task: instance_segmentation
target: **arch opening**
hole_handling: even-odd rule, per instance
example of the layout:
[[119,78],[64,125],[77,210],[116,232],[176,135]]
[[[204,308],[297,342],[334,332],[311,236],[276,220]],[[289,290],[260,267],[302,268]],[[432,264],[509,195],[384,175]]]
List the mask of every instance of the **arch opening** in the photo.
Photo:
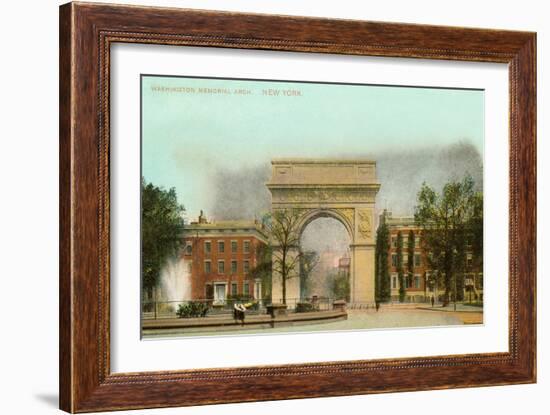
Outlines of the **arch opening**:
[[350,249],[351,239],[349,230],[343,221],[329,214],[319,214],[307,219],[303,225],[300,238],[300,249],[303,255],[300,265],[300,298],[311,298],[315,296],[319,298],[341,299],[350,300],[350,272],[351,254]]

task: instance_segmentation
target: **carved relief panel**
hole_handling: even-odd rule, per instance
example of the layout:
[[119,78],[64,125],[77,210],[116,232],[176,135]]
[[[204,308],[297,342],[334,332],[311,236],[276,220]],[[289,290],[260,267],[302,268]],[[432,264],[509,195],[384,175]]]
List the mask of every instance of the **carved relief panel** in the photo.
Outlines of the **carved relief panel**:
[[357,209],[357,227],[358,239],[369,239],[369,240],[373,238],[373,219],[372,217],[373,213],[372,209],[366,209]]

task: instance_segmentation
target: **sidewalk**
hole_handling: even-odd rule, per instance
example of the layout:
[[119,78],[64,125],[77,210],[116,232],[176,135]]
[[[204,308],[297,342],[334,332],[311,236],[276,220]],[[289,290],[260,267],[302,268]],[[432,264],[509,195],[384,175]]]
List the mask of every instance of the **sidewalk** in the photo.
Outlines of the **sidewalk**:
[[433,308],[430,304],[424,304],[415,308],[426,310],[437,311],[444,312],[468,312],[483,313],[483,307],[470,306],[466,304],[459,304],[461,303],[456,304],[456,311],[453,303],[449,303],[446,308],[439,304],[435,304]]

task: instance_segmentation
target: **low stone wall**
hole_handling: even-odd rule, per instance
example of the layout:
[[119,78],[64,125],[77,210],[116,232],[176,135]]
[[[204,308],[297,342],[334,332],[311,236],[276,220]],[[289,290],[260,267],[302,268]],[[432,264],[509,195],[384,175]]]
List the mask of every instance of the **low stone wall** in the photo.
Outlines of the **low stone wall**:
[[346,310],[332,310],[330,311],[322,311],[298,313],[290,313],[286,315],[278,315],[272,316],[267,314],[259,315],[246,315],[244,321],[234,319],[228,316],[220,317],[187,318],[147,320],[142,321],[143,334],[146,335],[148,330],[162,330],[183,329],[188,333],[235,330],[266,328],[318,324],[348,319]]

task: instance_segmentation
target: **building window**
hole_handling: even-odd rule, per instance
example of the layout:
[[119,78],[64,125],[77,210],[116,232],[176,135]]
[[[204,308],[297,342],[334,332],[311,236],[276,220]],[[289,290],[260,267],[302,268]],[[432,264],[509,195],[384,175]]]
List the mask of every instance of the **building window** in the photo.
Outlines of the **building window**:
[[243,293],[245,296],[249,296],[250,295],[249,282],[245,281],[243,287]]
[[398,280],[397,276],[392,276],[392,289],[397,289],[398,287]]
[[225,264],[224,260],[219,260],[218,263],[218,273],[220,274],[224,274],[225,272]]
[[392,259],[391,257],[392,265],[393,267],[397,267],[398,265],[397,256],[398,258],[397,254],[392,254]]
[[225,245],[224,241],[218,241],[218,252],[220,253],[224,253],[225,249]]
[[421,255],[419,254],[415,254],[414,259],[414,265],[417,267],[421,266]]
[[237,241],[231,241],[231,252],[233,253],[237,253],[237,249],[238,247],[237,245]]
[[237,262],[236,260],[232,260],[231,263],[231,272],[232,274],[236,274],[237,272]]
[[420,248],[421,244],[420,236],[416,235],[418,236],[415,236],[415,246],[416,248]]
[[238,292],[238,286],[236,282],[233,282],[231,285],[231,295],[233,296],[237,296]]
[[397,248],[397,237],[392,237],[391,240],[391,244],[393,248]]
[[250,241],[247,240],[243,242],[243,252],[245,253],[249,253],[250,251]]
[[249,267],[250,269],[249,263],[248,259],[247,261],[246,259],[243,263],[243,273],[248,274],[249,272]]
[[192,246],[191,242],[188,242],[185,249],[185,253],[188,255],[191,255],[192,251]]
[[211,241],[205,241],[204,250],[205,248],[205,253],[209,255],[210,253],[211,255]]
[[407,255],[403,255],[403,265],[408,265],[408,260],[409,258],[408,253]]
[[204,262],[204,272],[207,274],[211,273],[211,261],[209,260]]
[[419,275],[415,275],[414,280],[414,288],[419,289],[420,287],[420,277]]
[[411,288],[411,278],[408,274],[406,277],[405,275],[405,288]]

